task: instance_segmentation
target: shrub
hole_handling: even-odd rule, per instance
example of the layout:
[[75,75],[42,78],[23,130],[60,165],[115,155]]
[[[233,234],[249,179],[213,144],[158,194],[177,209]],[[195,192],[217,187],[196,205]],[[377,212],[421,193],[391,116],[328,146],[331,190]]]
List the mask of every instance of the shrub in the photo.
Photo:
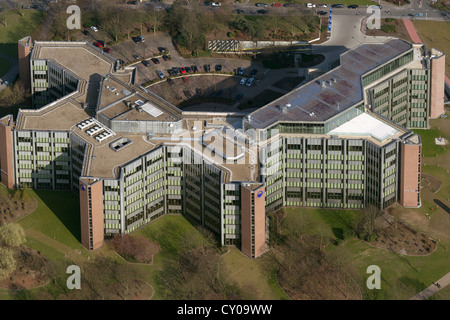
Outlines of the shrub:
[[352,229],[346,229],[344,230],[343,231],[343,235],[342,233],[343,240],[345,240],[352,239],[356,237],[356,234],[354,230]]
[[381,29],[382,31],[388,33],[392,33],[397,32],[397,27],[394,25],[390,25],[386,24],[381,27]]
[[0,280],[5,278],[16,269],[16,261],[12,250],[8,248],[4,248],[0,247]]
[[26,241],[26,237],[25,233],[23,229],[19,224],[11,223],[9,224],[5,224],[0,226],[0,242],[7,246],[11,247],[20,245]]
[[152,261],[153,255],[160,249],[157,245],[145,238],[136,236],[132,237],[128,235],[116,235],[112,240],[112,245],[114,250],[125,259],[128,261],[133,262],[148,263]]
[[373,234],[366,236],[366,239],[365,240],[369,242],[372,242],[377,240],[378,239],[378,235],[374,233],[375,234]]

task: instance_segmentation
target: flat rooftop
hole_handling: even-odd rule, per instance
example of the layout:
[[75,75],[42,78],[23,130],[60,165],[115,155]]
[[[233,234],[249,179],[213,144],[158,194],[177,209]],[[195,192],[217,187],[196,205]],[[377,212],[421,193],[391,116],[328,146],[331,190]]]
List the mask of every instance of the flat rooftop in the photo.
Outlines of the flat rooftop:
[[[147,140],[145,135],[119,134],[101,143],[98,142],[93,139],[89,140],[92,147],[89,157],[88,166],[86,172],[88,176],[104,178],[108,179],[114,178],[118,178],[119,168],[129,162],[153,150],[157,145]],[[122,138],[127,138],[133,142],[117,152],[110,147],[110,143]],[[86,139],[83,132],[77,128],[76,132],[79,137]]]
[[330,135],[363,136],[369,136],[374,138],[381,142],[385,141],[395,135],[399,130],[388,125],[388,124],[381,121],[373,117],[366,113],[363,113],[350,120],[334,129],[326,133]]
[[19,130],[31,130],[44,131],[48,130],[63,131],[69,131],[78,123],[91,117],[74,101],[70,99],[64,99],[64,100],[54,105],[48,105],[38,110],[32,109],[21,109],[19,113],[19,117],[16,123],[16,128]]
[[[363,90],[361,82],[361,76],[371,70],[389,61],[412,48],[411,44],[403,40],[393,39],[381,44],[364,44],[341,55],[341,65],[327,73],[292,91],[250,114],[249,124],[255,128],[265,128],[279,121],[294,122],[307,122],[324,121],[363,101]],[[290,106],[282,111],[280,106]]]
[[112,72],[114,67],[115,59],[92,46],[86,42],[44,42],[36,41],[34,45],[32,57],[33,60],[52,60],[63,66],[66,69],[70,71],[78,77],[89,82],[91,76],[95,74],[100,75],[105,75]]

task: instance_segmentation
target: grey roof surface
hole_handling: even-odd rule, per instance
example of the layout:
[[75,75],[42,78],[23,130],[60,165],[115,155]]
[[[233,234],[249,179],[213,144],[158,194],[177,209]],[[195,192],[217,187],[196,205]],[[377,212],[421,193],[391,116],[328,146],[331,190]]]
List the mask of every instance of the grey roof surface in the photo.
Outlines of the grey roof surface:
[[[400,39],[395,39],[379,44],[363,44],[356,48],[341,55],[340,60],[342,65],[283,96],[250,114],[250,124],[255,128],[265,128],[278,121],[287,121],[291,122],[300,121],[324,121],[338,114],[356,104],[363,101],[363,93],[361,81],[361,76],[371,70],[385,63],[412,48],[412,44]],[[279,106],[291,105],[283,112]]]

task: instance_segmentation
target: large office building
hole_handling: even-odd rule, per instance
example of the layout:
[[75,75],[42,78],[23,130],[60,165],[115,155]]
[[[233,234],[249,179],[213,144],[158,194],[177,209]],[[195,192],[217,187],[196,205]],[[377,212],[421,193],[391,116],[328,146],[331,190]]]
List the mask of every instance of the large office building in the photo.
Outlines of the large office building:
[[94,250],[103,246],[105,237],[129,233],[165,214],[182,214],[189,220],[207,228],[217,235],[222,245],[236,245],[249,257],[257,258],[266,251],[268,228],[266,212],[285,206],[336,208],[363,208],[371,203],[381,209],[396,202],[409,207],[420,207],[421,139],[408,128],[429,128],[429,119],[443,114],[444,55],[435,49],[429,50],[422,44],[412,44],[395,38],[382,44],[364,44],[341,55],[341,65],[244,117],[226,113],[184,112],[147,89],[136,84],[136,70],[132,67],[121,67],[117,60],[85,42],[35,42],[30,49],[28,62],[34,108],[19,111],[17,119],[9,116],[0,119],[0,158],[1,182],[10,188],[29,187],[39,189],[72,190],[80,199],[81,242],[87,249]]

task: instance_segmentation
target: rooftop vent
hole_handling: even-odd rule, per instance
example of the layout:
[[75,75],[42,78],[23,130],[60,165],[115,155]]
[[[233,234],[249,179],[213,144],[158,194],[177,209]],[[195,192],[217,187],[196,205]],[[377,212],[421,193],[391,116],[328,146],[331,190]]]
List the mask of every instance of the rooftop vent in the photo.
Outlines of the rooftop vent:
[[132,144],[133,142],[131,139],[124,137],[113,142],[109,145],[111,149],[115,150],[113,151],[118,151],[127,146]]

